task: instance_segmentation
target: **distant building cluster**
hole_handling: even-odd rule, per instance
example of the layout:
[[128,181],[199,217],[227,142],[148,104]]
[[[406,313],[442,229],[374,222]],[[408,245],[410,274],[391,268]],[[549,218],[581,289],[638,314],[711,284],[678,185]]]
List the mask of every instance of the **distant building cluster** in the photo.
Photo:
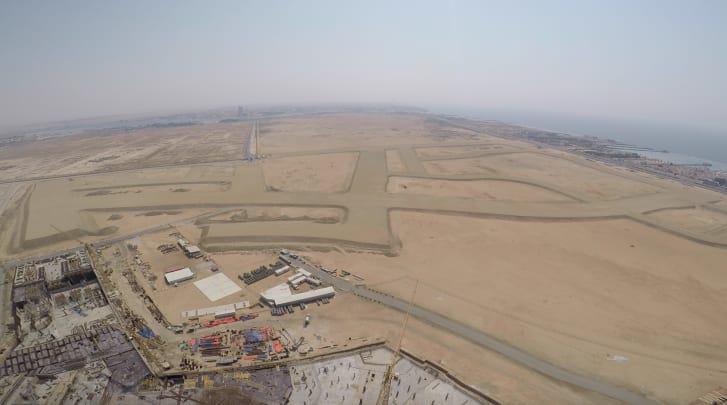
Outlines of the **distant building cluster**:
[[652,171],[690,179],[705,185],[718,188],[727,186],[727,173],[719,171],[712,170],[710,165],[696,164],[692,165],[688,164],[677,164],[656,159],[641,158],[638,162]]

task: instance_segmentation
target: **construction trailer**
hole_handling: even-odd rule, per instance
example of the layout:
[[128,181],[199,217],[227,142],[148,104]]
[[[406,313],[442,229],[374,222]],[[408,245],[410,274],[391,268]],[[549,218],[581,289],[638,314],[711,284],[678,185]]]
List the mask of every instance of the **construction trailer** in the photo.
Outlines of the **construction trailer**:
[[219,319],[223,318],[234,317],[236,311],[234,310],[224,310],[216,312],[215,313],[215,319]]
[[298,274],[293,278],[288,280],[288,283],[292,286],[296,286],[305,281],[306,277],[306,276]]
[[188,245],[183,248],[187,257],[194,258],[198,258],[202,256],[202,254],[201,250],[198,246],[194,245]]
[[305,280],[308,283],[314,286],[319,286],[321,285],[321,281],[315,278],[311,277],[306,277]]

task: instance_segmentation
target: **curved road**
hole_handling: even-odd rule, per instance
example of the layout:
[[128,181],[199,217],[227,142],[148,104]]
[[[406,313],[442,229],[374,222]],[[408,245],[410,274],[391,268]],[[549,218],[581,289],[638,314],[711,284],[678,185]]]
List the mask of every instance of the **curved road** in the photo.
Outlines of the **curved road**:
[[412,316],[470,341],[478,345],[494,351],[513,361],[544,375],[580,388],[598,393],[629,404],[638,405],[655,405],[659,403],[642,395],[614,385],[597,380],[591,377],[572,372],[547,362],[478,330],[421,307],[361,286],[354,286],[347,281],[332,276],[316,267],[299,260],[288,258],[293,266],[302,267],[338,289],[351,292],[356,295],[373,300],[394,309],[404,312],[408,312]]

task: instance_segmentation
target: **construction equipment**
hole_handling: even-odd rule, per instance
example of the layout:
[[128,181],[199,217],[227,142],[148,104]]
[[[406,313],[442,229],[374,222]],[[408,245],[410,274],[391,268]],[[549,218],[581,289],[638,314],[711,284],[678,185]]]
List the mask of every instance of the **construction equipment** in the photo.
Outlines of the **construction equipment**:
[[399,338],[392,357],[391,364],[388,366],[386,375],[384,379],[384,383],[377,402],[379,404],[387,404],[393,375],[393,369],[399,358],[403,339],[410,315],[411,308],[413,304],[418,286],[418,279],[416,279],[411,298],[408,304]]
[[245,314],[239,317],[239,320],[244,322],[245,321],[252,320],[258,317],[260,315],[257,313],[248,313],[250,314]]
[[206,320],[203,324],[204,327],[212,327],[224,324],[227,324],[232,323],[238,321],[238,318],[232,316],[230,317],[226,317],[224,318],[207,321]]
[[304,341],[304,337],[301,336],[296,342],[295,341],[291,347],[291,351],[295,351],[302,345]]

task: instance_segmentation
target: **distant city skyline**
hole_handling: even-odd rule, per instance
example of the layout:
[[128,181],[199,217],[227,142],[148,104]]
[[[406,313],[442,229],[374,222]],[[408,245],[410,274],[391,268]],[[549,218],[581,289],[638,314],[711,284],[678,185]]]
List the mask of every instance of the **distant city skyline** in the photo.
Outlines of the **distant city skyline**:
[[117,3],[81,2],[8,3],[0,14],[0,127],[91,117],[279,103],[396,103],[426,107],[441,106],[562,113],[727,129],[727,24],[727,2],[719,1],[505,2],[454,1],[446,2],[364,2],[357,4],[328,1],[311,2],[132,2]]

